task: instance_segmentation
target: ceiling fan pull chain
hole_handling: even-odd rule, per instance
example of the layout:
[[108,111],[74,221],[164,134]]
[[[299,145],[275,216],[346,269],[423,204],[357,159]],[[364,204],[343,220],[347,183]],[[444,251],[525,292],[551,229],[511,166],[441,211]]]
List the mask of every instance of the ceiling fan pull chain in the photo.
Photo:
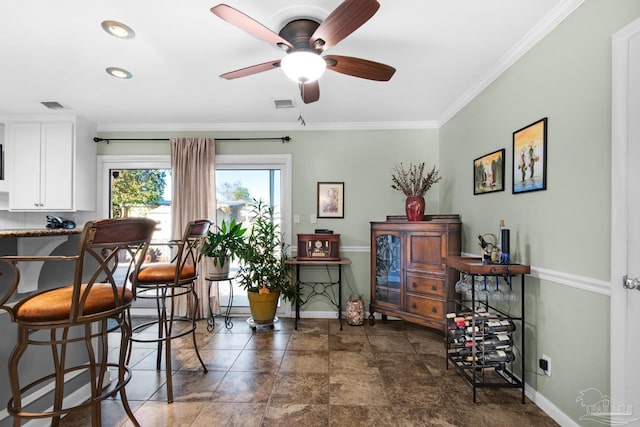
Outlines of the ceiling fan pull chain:
[[[298,118],[298,122],[300,122],[301,126],[306,126],[306,123],[303,117],[304,110],[304,103],[303,101],[300,106],[300,113]],[[304,102],[304,100],[304,94],[305,88],[304,84],[300,84],[301,93],[301,97]]]

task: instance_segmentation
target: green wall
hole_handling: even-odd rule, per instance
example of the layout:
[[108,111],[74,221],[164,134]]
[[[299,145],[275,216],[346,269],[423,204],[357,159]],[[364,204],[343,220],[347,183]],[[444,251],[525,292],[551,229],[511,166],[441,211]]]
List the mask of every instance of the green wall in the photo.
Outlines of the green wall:
[[[441,210],[460,212],[464,226],[464,251],[479,253],[473,236],[477,233],[496,232],[501,218],[512,231],[512,255],[515,261],[530,264],[533,268],[590,279],[608,281],[610,272],[611,78],[611,35],[640,15],[640,2],[636,0],[588,0],[453,118],[440,128],[440,166],[449,178],[441,189]],[[529,372],[535,372],[537,360],[543,353],[552,357],[552,377],[538,377],[530,373],[528,382],[555,406],[575,420],[587,412],[575,402],[579,391],[591,387],[597,388],[605,395],[609,395],[609,297],[544,280],[527,278],[527,366]],[[544,117],[548,117],[548,148],[547,190],[512,195],[512,132]],[[506,148],[505,192],[473,196],[472,188],[472,159],[501,148]]]
[[[428,167],[439,162],[438,131],[434,129],[415,130],[359,130],[319,131],[309,130],[274,132],[270,131],[246,132],[99,132],[102,138],[166,138],[178,136],[204,136],[218,138],[280,137],[286,135],[293,139],[287,143],[276,141],[220,141],[216,143],[216,154],[292,154],[292,214],[300,214],[301,224],[293,224],[292,234],[312,233],[315,228],[328,228],[341,235],[342,256],[352,258],[352,264],[346,271],[343,298],[347,298],[352,293],[362,294],[367,306],[369,302],[369,222],[384,220],[387,215],[404,214],[404,196],[391,188],[391,170],[395,164],[425,161]],[[316,212],[317,182],[335,182],[345,182],[344,219],[318,219],[317,224],[310,224],[309,215]],[[169,142],[114,142],[98,144],[98,154],[120,155],[169,154]],[[427,213],[438,213],[439,184],[435,184],[427,194]],[[308,310],[331,310],[322,300],[302,308]]]

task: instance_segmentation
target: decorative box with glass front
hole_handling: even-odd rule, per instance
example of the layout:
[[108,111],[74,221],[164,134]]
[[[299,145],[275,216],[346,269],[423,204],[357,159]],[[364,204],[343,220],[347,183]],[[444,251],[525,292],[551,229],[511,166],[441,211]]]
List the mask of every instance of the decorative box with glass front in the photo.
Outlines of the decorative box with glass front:
[[384,319],[388,315],[426,326],[444,330],[448,287],[453,291],[457,277],[448,274],[444,261],[445,257],[460,254],[460,236],[461,224],[458,215],[426,215],[424,221],[409,221],[401,217],[388,217],[386,222],[371,222],[371,298],[369,323],[374,324],[374,313],[380,313]]

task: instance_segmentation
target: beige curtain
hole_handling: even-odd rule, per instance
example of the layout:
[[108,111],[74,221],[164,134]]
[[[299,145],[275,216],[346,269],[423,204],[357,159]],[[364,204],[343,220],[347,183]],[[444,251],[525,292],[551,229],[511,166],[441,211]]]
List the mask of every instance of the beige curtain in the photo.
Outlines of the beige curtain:
[[[210,138],[171,138],[172,197],[172,232],[173,238],[179,238],[182,234],[186,225],[189,221],[200,219],[209,219],[215,223],[216,201],[215,172],[215,141]],[[214,313],[220,313],[218,290],[217,286],[211,286],[211,295],[208,295],[210,285],[204,279],[208,274],[207,269],[209,265],[204,258],[199,267],[200,276],[195,285],[195,289],[199,299],[196,318],[206,318],[209,313],[210,304]],[[191,302],[184,298],[179,303],[177,312],[184,316],[189,310]]]

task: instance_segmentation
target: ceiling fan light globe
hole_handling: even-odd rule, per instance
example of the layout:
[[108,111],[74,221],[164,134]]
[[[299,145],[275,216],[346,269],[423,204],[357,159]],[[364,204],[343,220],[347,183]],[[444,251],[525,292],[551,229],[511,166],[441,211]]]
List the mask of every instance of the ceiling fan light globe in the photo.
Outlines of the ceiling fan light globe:
[[315,53],[307,51],[297,51],[286,55],[282,60],[280,65],[284,73],[292,80],[298,83],[309,83],[318,80],[322,75],[326,68],[326,64],[323,58],[319,55]]

